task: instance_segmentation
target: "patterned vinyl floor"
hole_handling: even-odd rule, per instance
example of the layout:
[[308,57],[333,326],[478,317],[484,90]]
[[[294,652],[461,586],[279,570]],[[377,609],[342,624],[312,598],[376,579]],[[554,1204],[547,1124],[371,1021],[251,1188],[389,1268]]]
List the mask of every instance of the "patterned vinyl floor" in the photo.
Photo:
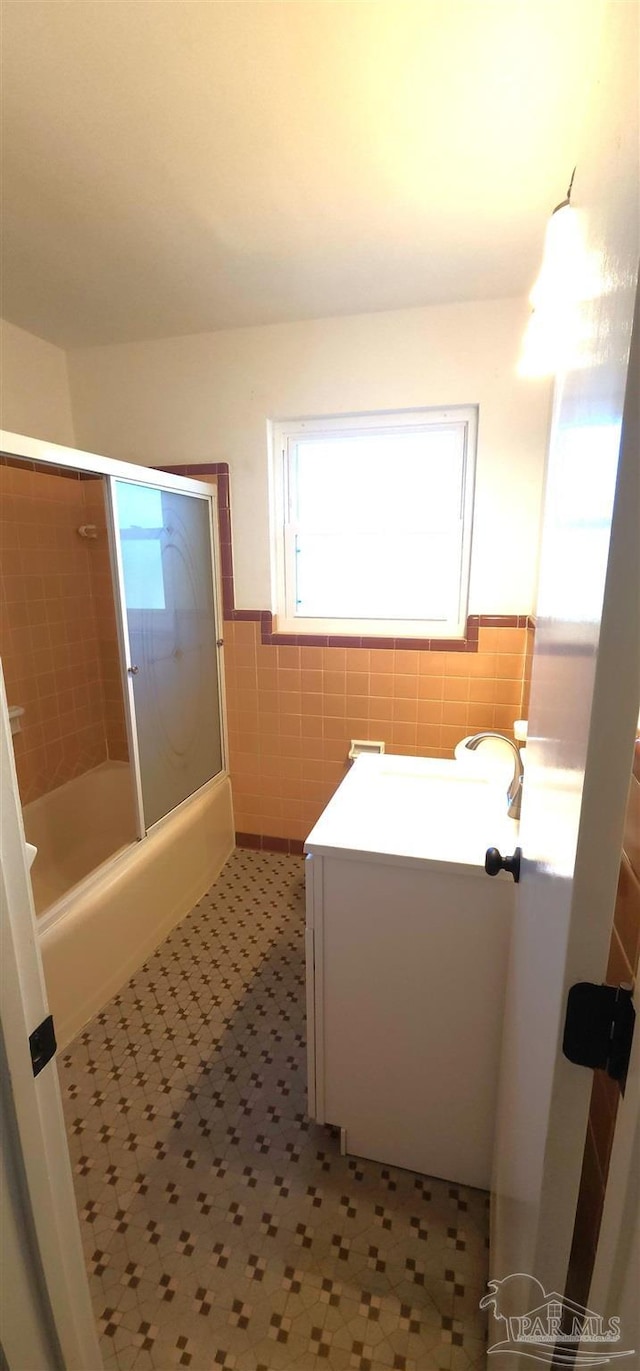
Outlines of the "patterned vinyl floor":
[[277,1371],[286,1368],[367,1371],[464,1371],[485,1365],[485,1326],[477,1305],[487,1276],[487,1198],[484,1193],[341,1155],[335,1131],[311,1123],[305,1113],[303,862],[297,858],[239,850],[229,862],[215,886],[61,1058],[61,1074],[78,1205],[94,1304],[106,1368]]

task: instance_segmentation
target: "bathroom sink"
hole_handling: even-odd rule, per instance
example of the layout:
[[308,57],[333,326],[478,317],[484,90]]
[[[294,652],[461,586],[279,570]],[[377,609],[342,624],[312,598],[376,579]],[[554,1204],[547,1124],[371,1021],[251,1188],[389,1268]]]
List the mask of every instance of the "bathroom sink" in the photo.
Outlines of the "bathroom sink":
[[309,836],[305,848],[315,852],[349,852],[387,859],[430,861],[445,865],[483,868],[486,847],[497,846],[510,850],[517,844],[518,822],[508,818],[504,784],[459,765],[456,761],[386,755],[358,758]]

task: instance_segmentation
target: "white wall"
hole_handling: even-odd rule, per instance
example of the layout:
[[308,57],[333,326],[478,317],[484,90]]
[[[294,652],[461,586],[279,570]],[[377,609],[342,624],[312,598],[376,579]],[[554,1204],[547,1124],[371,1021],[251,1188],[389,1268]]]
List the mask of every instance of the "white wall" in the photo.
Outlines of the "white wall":
[[75,441],[70,400],[66,354],[62,349],[4,320],[0,320],[0,426],[6,430],[73,447]]
[[267,428],[268,418],[474,403],[480,406],[477,500],[470,609],[477,613],[523,613],[533,608],[541,494],[549,415],[549,384],[516,378],[515,370],[528,311],[526,300],[504,299],[185,336],[158,341],[70,351],[69,372],[78,446],[150,465],[223,460],[230,464],[237,605],[245,608],[270,607]]

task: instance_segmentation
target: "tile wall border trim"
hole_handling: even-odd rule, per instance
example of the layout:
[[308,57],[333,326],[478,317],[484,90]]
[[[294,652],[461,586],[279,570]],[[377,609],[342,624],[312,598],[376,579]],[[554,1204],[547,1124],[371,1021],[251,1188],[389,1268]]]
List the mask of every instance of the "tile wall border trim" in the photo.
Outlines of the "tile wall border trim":
[[282,838],[273,836],[242,832],[238,831],[235,835],[236,847],[244,849],[275,852],[287,855],[304,856],[304,845],[303,840]]
[[76,481],[87,480],[100,480],[101,476],[97,473],[47,463],[46,465],[28,458],[17,457],[8,453],[0,452],[0,466],[20,469],[48,476],[58,476]]
[[535,628],[535,621],[531,615],[468,615],[465,636],[457,639],[396,638],[392,637],[279,633],[273,629],[273,613],[266,609],[236,609],[234,580],[230,501],[229,464],[222,462],[166,465],[152,469],[196,479],[205,476],[215,476],[217,480],[223,611],[224,621],[260,623],[262,645],[313,647],[335,647],[477,653],[479,648],[479,629],[492,627],[501,628]]

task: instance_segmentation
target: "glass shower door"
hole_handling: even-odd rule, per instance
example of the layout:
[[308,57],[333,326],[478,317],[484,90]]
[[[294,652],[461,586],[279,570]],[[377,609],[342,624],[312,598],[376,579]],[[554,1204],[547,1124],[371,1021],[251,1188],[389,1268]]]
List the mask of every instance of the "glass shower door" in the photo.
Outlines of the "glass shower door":
[[137,740],[141,799],[146,830],[223,769],[215,603],[209,498],[117,479],[113,483],[116,554],[124,604],[127,670],[133,687],[133,727]]

